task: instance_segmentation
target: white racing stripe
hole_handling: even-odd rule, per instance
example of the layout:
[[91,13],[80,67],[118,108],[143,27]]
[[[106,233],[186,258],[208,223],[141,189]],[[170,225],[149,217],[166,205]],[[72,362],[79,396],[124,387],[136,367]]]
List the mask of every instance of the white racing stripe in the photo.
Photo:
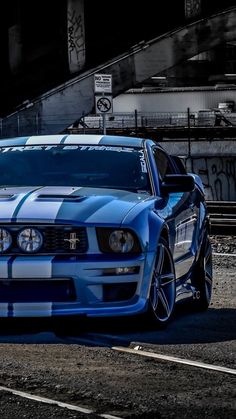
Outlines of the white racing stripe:
[[112,349],[119,352],[120,352],[138,355],[155,359],[168,361],[171,362],[192,366],[205,369],[213,370],[219,372],[231,374],[236,375],[236,369],[232,369],[225,367],[210,364],[197,361],[187,360],[189,359],[184,359],[167,355],[159,354],[151,352],[135,349],[119,347],[115,347],[110,348]]
[[[20,391],[9,388],[8,387],[0,386],[0,391],[5,391],[20,397],[48,404],[55,405],[59,407],[65,408],[85,414],[89,415],[95,413],[93,410],[65,403],[55,400],[43,397]],[[123,418],[107,414],[96,414],[96,416],[105,418],[106,419],[121,419]]]
[[44,200],[40,199],[40,195],[49,195],[52,199],[54,195],[59,194],[66,197],[74,193],[81,188],[69,187],[54,187],[50,186],[48,187],[43,187],[38,191],[33,192],[29,197],[22,205],[19,210],[17,214],[17,222],[25,222],[26,218],[30,222],[35,222],[35,219],[39,219],[50,222],[57,220],[57,215],[60,209],[63,204],[63,199],[53,201],[53,199],[49,205],[48,200]]
[[91,135],[85,134],[75,135],[77,134],[67,136],[63,134],[64,135],[48,135],[36,136],[32,136],[28,138],[25,144],[28,145],[40,145],[61,144],[61,142],[64,144],[82,144],[95,145],[99,144],[104,135]]
[[[22,200],[24,200],[25,196],[26,196],[35,190],[35,187],[21,187],[17,190],[18,189],[13,187],[7,192],[1,192],[1,200],[0,198],[1,206],[1,222],[3,223],[11,221],[14,216],[14,213],[16,209],[20,205]],[[7,193],[13,196],[11,197],[13,198],[7,198]]]
[[55,256],[19,256],[12,262],[12,278],[16,279],[29,278],[52,278],[52,262]]
[[27,145],[44,144],[60,144],[61,140],[66,136],[64,135],[45,135],[41,136],[33,136],[29,137],[25,144]]
[[45,302],[33,303],[25,302],[23,303],[13,303],[12,308],[12,313],[13,317],[32,317],[33,312],[33,316],[42,317],[48,317],[52,316],[52,302]]
[[68,135],[68,136],[63,143],[66,144],[78,144],[98,145],[103,137],[105,136],[101,135],[91,135],[85,134],[79,135],[73,134],[75,135]]

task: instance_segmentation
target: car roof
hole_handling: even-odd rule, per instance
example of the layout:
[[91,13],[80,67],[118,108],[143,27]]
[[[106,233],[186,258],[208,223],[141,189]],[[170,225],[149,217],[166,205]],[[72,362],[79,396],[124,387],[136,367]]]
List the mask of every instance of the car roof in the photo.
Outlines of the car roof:
[[130,147],[143,147],[145,141],[152,141],[141,138],[124,136],[99,135],[81,134],[83,135],[69,134],[60,134],[56,135],[40,135],[25,137],[20,137],[1,139],[0,142],[0,147],[11,146],[34,145],[61,144],[101,145],[125,146]]

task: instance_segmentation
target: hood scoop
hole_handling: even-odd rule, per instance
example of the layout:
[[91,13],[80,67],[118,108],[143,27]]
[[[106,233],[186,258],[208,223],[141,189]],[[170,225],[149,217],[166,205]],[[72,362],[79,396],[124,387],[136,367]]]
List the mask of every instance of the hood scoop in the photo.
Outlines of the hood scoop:
[[11,200],[15,198],[15,194],[0,194],[0,201],[1,199],[4,200]]
[[85,196],[77,195],[56,194],[55,194],[41,194],[36,198],[39,200],[55,201],[72,202],[79,202],[85,199],[86,198]]

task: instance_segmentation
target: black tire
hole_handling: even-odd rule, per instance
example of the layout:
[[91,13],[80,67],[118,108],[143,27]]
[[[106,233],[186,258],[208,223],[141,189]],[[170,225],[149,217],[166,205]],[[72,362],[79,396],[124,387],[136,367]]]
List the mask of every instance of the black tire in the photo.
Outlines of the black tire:
[[172,317],[175,308],[176,290],[175,270],[174,267],[173,258],[166,240],[161,237],[158,244],[155,265],[152,275],[149,298],[149,303],[147,315],[149,324],[157,328],[164,328],[168,324]]
[[196,297],[194,300],[194,309],[197,311],[205,311],[209,306],[211,300],[213,284],[212,277],[212,250],[210,241],[208,235],[207,235],[203,243],[198,260],[196,264],[193,272],[193,276],[192,283],[196,290]]

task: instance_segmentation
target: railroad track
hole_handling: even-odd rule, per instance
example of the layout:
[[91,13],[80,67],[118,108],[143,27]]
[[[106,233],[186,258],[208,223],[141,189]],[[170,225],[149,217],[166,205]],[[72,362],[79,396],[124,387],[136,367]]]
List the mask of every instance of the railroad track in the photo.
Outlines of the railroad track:
[[211,234],[215,234],[236,235],[236,201],[207,201],[207,206],[210,217],[211,223]]

